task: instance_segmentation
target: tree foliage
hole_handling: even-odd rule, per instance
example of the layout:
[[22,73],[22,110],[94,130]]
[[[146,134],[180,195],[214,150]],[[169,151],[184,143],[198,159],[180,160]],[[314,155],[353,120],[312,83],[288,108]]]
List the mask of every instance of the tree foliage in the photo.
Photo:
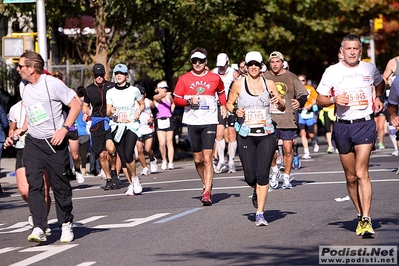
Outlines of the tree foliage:
[[[95,62],[101,62],[110,68],[117,63],[122,62],[135,69],[139,79],[166,79],[172,85],[173,79],[190,68],[188,57],[189,51],[198,45],[207,48],[210,67],[214,67],[217,54],[225,51],[233,62],[238,62],[250,50],[260,50],[266,62],[270,53],[275,50],[281,51],[289,62],[292,71],[296,73],[304,73],[312,79],[319,79],[325,67],[336,61],[340,42],[343,36],[350,33],[366,36],[371,35],[369,20],[381,14],[388,17],[395,13],[390,4],[396,2],[392,0],[257,0],[250,1],[240,0],[205,0],[201,1],[185,0],[148,0],[118,1],[114,0],[78,1],[47,0],[46,3],[49,31],[64,25],[68,18],[78,18],[84,15],[93,15],[96,34],[91,36],[78,35],[68,40],[73,44],[66,56],[76,51],[75,59],[89,65]],[[33,16],[32,4],[22,5],[14,5],[0,4],[0,9],[4,15],[13,17],[20,13]],[[390,36],[385,39],[390,40]]]

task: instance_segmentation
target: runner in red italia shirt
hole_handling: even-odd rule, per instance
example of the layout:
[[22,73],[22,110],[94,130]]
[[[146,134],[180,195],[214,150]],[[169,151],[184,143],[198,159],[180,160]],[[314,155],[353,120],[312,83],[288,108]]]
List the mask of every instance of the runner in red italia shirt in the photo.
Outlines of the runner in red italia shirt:
[[203,183],[204,187],[201,200],[204,206],[212,205],[211,196],[211,192],[214,172],[212,161],[212,153],[216,135],[216,127],[218,123],[218,100],[219,100],[223,117],[227,117],[227,112],[225,107],[226,101],[223,82],[217,74],[210,72],[206,69],[207,62],[207,52],[204,48],[198,47],[191,51],[190,56],[190,61],[192,64],[193,70],[181,76],[175,87],[174,94],[174,101],[176,105],[185,107],[183,118],[183,123],[187,124],[196,169]]

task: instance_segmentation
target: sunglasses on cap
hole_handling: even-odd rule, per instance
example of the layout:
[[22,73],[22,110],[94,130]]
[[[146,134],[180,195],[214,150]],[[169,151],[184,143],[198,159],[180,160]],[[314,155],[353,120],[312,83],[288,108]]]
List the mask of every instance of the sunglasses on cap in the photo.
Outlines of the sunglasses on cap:
[[201,64],[205,63],[206,59],[193,58],[192,60],[191,58],[191,63],[193,64],[197,64],[197,63]]
[[251,61],[247,63],[246,62],[247,67],[255,66],[260,67],[262,66],[262,64],[256,61]]
[[118,71],[113,73],[116,75],[127,75],[127,73],[122,72]]

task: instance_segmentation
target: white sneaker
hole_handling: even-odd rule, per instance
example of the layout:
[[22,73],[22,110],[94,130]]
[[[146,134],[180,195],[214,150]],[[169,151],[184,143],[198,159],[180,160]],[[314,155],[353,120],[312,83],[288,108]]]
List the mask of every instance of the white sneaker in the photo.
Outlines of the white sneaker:
[[76,175],[76,181],[80,184],[84,183],[85,179],[82,173],[81,172],[77,172],[75,173]]
[[126,196],[130,196],[134,195],[134,189],[133,184],[129,184],[127,191],[125,193]]
[[235,173],[236,171],[235,165],[233,164],[229,164],[228,167],[228,173]]
[[168,166],[169,171],[170,170],[174,170],[174,166],[173,163],[169,163]]
[[32,231],[32,232],[28,237],[28,241],[31,242],[38,242],[38,243],[43,241],[47,241],[47,239],[46,235],[42,229],[38,227],[35,227]]
[[157,158],[156,160],[155,156],[153,161],[150,161],[150,171],[153,173],[157,171],[158,169],[157,162]]
[[313,151],[317,153],[319,150],[319,146],[316,142],[315,144],[314,142]]
[[162,170],[166,170],[167,168],[167,161],[166,160],[162,160],[161,170],[162,168]]
[[138,176],[135,182],[134,178],[132,178],[133,190],[134,194],[141,194],[142,192],[142,186],[139,179],[138,180]]
[[104,180],[108,179],[107,178],[105,173],[103,169],[101,169],[100,174],[101,178]]
[[147,167],[144,167],[141,173],[141,175],[143,175],[148,176],[150,172],[149,171],[148,165]]
[[74,225],[70,222],[66,222],[68,223],[63,223],[61,227],[62,232],[61,235],[60,241],[64,243],[72,242],[74,238],[74,235],[72,227]]
[[52,233],[51,228],[47,225],[45,232],[46,235],[48,236],[52,235]]
[[34,227],[32,214],[30,213],[28,217],[28,224],[32,229]]
[[394,150],[394,153],[393,151],[391,155],[394,156],[398,156],[399,154],[398,150]]
[[280,171],[276,171],[278,172],[272,172],[271,176],[270,174],[269,185],[269,191],[271,191],[277,189],[279,185],[280,177],[281,179]]
[[309,153],[305,153],[302,158],[305,159],[311,159],[311,157]]
[[222,173],[224,171],[228,170],[228,165],[224,162],[221,163],[219,162],[216,167],[215,169],[214,167],[214,172],[220,174],[218,173]]

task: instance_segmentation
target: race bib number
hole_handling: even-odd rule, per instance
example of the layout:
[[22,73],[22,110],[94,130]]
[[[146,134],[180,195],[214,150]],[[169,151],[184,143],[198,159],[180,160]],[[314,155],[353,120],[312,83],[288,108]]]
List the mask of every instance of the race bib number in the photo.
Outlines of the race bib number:
[[[272,103],[270,103],[270,113],[275,114],[284,114],[285,112],[286,111],[282,111],[278,110],[277,105]],[[285,104],[285,99],[283,99],[283,100]]]
[[344,94],[349,97],[349,101],[348,106],[353,109],[357,109],[359,110],[366,109],[368,105],[368,102],[366,94],[366,88],[364,87],[361,88],[345,89],[344,90]]
[[38,103],[34,105],[27,108],[28,121],[33,125],[38,125],[50,119],[41,103]]
[[265,125],[266,123],[266,110],[264,109],[245,109],[245,122],[248,126],[253,125]]
[[129,111],[123,110],[118,110],[118,111],[114,113],[114,117],[116,117],[117,118],[115,122],[122,123],[130,122],[129,121]]
[[166,129],[170,127],[170,118],[166,118],[168,119],[158,119],[158,128],[161,129]]

